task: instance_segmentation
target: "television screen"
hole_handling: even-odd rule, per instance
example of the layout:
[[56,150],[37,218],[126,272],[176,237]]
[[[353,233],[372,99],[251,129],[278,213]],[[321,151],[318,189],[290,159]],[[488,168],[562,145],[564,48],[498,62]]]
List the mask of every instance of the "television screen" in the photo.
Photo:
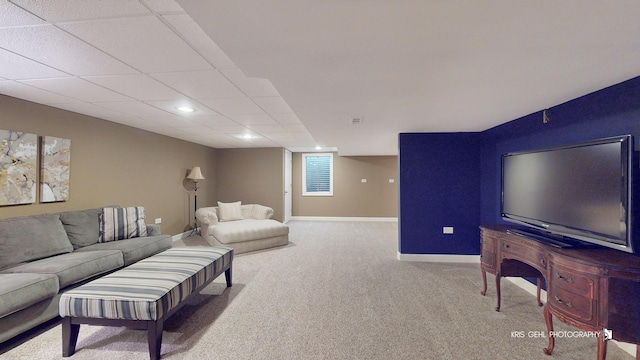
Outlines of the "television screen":
[[618,137],[599,140],[556,148],[505,154],[502,158],[502,217],[506,220],[519,223],[535,229],[543,230],[545,234],[555,235],[588,242],[633,253],[631,243],[631,195],[632,143],[630,134]]

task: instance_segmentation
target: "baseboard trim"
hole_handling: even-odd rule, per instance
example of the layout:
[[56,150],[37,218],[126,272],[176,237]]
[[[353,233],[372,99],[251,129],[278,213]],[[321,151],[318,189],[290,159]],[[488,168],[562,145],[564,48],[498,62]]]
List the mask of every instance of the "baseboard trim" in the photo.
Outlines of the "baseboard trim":
[[395,217],[330,217],[308,216],[291,216],[290,221],[351,221],[359,221],[382,222],[397,222],[399,218]]
[[[527,292],[534,296],[537,296],[537,285],[534,284],[520,277],[506,277],[505,279],[513,283]],[[614,340],[609,340],[611,341],[622,350],[628,353],[633,356],[637,355],[636,354],[636,345],[628,343],[621,342]],[[541,290],[541,294],[540,297],[542,302],[547,302],[547,293],[545,290]]]
[[[177,234],[172,236],[172,242],[175,242],[186,238],[190,236],[192,232],[192,230],[190,230],[185,232]],[[198,231],[199,233],[199,229],[198,227]]]
[[480,255],[460,255],[438,254],[403,254],[399,252],[397,254],[397,259],[401,261],[431,262],[434,263],[480,263]]
[[[507,277],[503,278],[513,283],[527,292],[534,296],[537,296],[537,285],[533,284],[525,279],[520,277]],[[546,303],[547,298],[547,294],[545,290],[541,290],[541,301]]]

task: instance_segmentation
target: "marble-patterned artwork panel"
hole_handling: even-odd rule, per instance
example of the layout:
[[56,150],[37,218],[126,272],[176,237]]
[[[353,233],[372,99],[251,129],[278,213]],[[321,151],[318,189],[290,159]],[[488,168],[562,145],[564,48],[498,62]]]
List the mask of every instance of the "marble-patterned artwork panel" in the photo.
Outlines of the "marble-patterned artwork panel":
[[41,176],[41,181],[40,202],[54,202],[67,201],[69,197],[70,168],[71,158],[71,154],[70,149],[72,140],[49,136],[43,136],[42,141]]
[[34,203],[36,199],[36,183],[37,157],[38,153],[37,148],[37,135],[28,133],[9,130],[0,130],[0,206],[7,205],[27,204]]

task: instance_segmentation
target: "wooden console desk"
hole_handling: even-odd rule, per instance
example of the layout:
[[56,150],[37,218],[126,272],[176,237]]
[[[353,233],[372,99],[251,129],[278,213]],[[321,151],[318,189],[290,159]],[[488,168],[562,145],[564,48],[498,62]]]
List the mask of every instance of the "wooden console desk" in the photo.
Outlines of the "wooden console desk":
[[[481,269],[483,281],[482,296],[487,292],[486,271],[496,275],[497,302],[496,312],[500,310],[500,278],[508,276],[533,277],[538,279],[538,304],[542,305],[540,301],[540,284],[543,277],[547,282],[547,302],[544,308],[544,315],[548,333],[553,331],[552,315],[565,323],[575,326],[581,330],[598,332],[597,359],[602,360],[606,358],[606,342],[601,331],[605,328],[612,331],[612,337],[617,340],[630,343],[640,344],[640,257],[619,251],[604,248],[582,249],[564,249],[551,246],[523,236],[508,233],[507,229],[518,228],[514,226],[490,225],[481,227]],[[554,347],[554,337],[549,336],[549,345],[543,351],[550,356]],[[637,345],[636,359],[640,360],[640,345]]]

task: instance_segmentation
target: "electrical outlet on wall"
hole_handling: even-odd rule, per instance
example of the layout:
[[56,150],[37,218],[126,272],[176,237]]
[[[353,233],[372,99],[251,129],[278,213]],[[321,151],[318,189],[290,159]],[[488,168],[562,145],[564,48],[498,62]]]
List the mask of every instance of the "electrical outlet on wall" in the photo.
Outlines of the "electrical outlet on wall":
[[443,227],[443,234],[453,234],[454,232],[454,228],[452,227]]
[[160,224],[162,221],[162,219],[160,218],[156,218],[155,220],[155,224]]

